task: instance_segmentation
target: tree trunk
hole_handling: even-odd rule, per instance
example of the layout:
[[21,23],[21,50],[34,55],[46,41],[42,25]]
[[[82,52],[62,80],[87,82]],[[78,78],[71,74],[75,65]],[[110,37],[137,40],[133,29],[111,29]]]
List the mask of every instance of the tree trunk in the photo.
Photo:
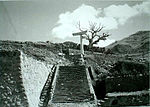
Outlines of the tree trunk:
[[93,40],[89,40],[89,46],[88,44],[89,50],[89,51],[93,52],[93,48],[92,50],[93,46]]
[[89,43],[89,49],[92,49],[93,45],[92,43]]

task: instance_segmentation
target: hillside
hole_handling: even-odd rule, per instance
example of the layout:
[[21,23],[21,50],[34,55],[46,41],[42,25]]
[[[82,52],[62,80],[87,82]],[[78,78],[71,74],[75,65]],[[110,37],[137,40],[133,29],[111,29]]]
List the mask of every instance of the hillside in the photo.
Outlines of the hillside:
[[61,52],[61,48],[59,44],[50,43],[44,42],[32,42],[26,41],[28,42],[11,41],[2,41],[1,39],[0,44],[0,50],[12,51],[13,50],[19,50],[31,57],[38,60],[46,62],[51,64],[55,64],[61,61],[64,64],[68,64],[69,62],[70,61],[63,58],[64,57],[59,56],[59,52]]
[[[80,55],[77,54],[81,51],[78,51],[79,45],[72,42],[57,43],[43,42],[34,42],[2,41],[0,39],[1,63],[1,67],[3,71],[1,77],[3,81],[0,85],[3,95],[2,93],[3,102],[8,105],[9,104],[18,105],[30,105],[30,107],[37,107],[39,103],[41,104],[44,95],[44,100],[48,101],[49,97],[45,96],[45,93],[50,93],[49,91],[50,87],[46,88],[51,82],[53,73],[54,65],[58,63],[66,69],[68,65],[69,66],[74,64],[76,65],[80,65]],[[86,61],[86,65],[90,73],[92,69],[88,67],[89,65],[93,67],[93,72],[91,78],[93,78],[92,83],[94,89],[97,97],[100,99],[105,97],[106,93],[119,92],[123,92],[121,93],[128,92],[137,91],[148,90],[149,86],[148,84],[149,76],[148,57],[139,57],[139,54],[133,55],[135,54],[126,54],[124,53],[148,52],[149,42],[149,37],[150,31],[140,31],[130,36],[107,47],[113,51],[113,53],[120,53],[118,54],[108,54],[100,52],[93,52],[85,51],[86,55],[85,57]],[[137,105],[144,105],[148,104],[148,94],[143,94],[145,95],[140,95],[140,98],[136,95],[128,97],[123,95],[121,101],[120,98],[115,96],[113,97],[106,96],[108,97],[106,103],[107,105],[113,102],[108,99],[116,99],[125,105],[130,101],[130,97],[139,101]],[[70,68],[65,75],[61,70],[61,75],[60,80],[58,84],[61,85],[55,90],[58,94],[60,92],[58,88],[63,84],[60,83],[64,80],[65,81],[71,78],[73,79],[72,81],[67,81],[70,82],[68,90],[72,84],[76,87],[76,83],[79,84],[76,79],[84,79],[83,73],[75,72],[79,74],[70,74]],[[17,103],[6,102],[11,98],[12,100],[14,96],[10,97],[9,96],[9,86],[11,90],[10,92],[14,93],[13,89],[13,85],[17,83],[18,85],[15,90],[19,89],[21,94],[17,94],[24,96],[17,99],[20,103],[20,104],[16,101],[10,100]],[[69,53],[74,53],[72,54],[66,54],[66,56],[62,56],[63,49],[69,50]],[[60,101],[59,98],[61,95],[59,97],[55,96],[55,101]],[[12,77],[12,83],[7,85],[5,82],[10,82]],[[80,92],[81,89],[77,87],[77,92]],[[130,105],[132,105],[135,101],[131,100]],[[72,83],[74,79],[77,82]],[[72,92],[76,91],[75,87]],[[89,93],[87,95],[85,92],[86,97],[88,97]],[[86,87],[82,90],[86,91]],[[61,89],[64,91],[68,92],[67,90]],[[20,55],[16,54],[17,51]],[[67,98],[72,98],[72,96],[71,96]],[[12,66],[7,66],[7,64],[10,65]],[[17,87],[22,87],[18,89]],[[139,59],[143,58],[143,60]],[[7,88],[7,92],[5,91]],[[44,90],[48,89],[48,91]],[[80,74],[80,76],[77,75]]]
[[124,54],[129,53],[148,53],[149,51],[149,43],[150,35],[150,31],[140,31],[136,32],[137,33],[131,35],[126,38],[123,39],[119,41],[117,41],[114,43],[113,43],[106,47],[106,49],[110,49],[113,53],[120,53]]

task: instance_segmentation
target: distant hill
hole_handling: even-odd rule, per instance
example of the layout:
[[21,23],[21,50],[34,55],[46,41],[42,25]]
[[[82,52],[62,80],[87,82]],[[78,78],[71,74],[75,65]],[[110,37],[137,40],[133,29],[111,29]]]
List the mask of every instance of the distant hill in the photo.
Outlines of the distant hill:
[[113,43],[106,47],[106,49],[110,49],[112,51],[110,52],[117,53],[124,53],[122,54],[129,53],[144,53],[142,52],[147,53],[149,52],[149,45],[150,35],[150,31],[139,31],[134,34],[130,35],[130,36],[119,41],[117,41]]

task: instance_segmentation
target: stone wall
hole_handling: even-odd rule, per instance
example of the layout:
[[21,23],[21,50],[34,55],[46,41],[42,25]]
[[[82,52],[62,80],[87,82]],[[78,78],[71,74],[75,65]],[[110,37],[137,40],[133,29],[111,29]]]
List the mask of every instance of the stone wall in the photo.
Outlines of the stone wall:
[[23,84],[24,85],[26,94],[28,99],[29,107],[38,107],[38,105],[40,101],[40,95],[46,81],[48,77],[49,72],[51,72],[51,67],[53,66],[45,63],[32,58],[33,57],[28,57],[28,56],[22,53],[21,56],[21,72],[22,76]]
[[2,51],[1,49],[0,54],[0,76],[1,80],[0,85],[0,107],[10,106],[13,107],[21,106],[26,107],[38,107],[39,99],[41,92],[46,81],[49,73],[51,70],[52,65],[47,64],[43,62],[37,60],[19,51]]
[[135,91],[139,91],[149,89],[149,76],[147,75],[143,75],[145,76],[133,76],[123,77],[107,78],[106,81],[106,92],[126,92]]
[[27,97],[25,93],[25,89],[24,88],[22,79],[20,63],[21,63],[20,58],[20,52],[18,51],[0,51],[0,80],[1,78],[0,87],[0,107],[13,107],[22,106],[27,107],[28,105]]
[[107,99],[105,99],[105,102],[101,103],[101,106],[111,106],[115,107],[118,106],[116,107],[123,106],[150,106],[149,101],[149,93],[150,91],[146,90],[141,91],[127,92],[113,93],[109,93],[106,95]]

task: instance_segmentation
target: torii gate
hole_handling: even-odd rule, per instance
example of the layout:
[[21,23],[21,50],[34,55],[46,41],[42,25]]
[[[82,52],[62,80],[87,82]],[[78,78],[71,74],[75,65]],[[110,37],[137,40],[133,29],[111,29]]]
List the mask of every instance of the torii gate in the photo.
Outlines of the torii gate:
[[83,40],[82,42],[83,36],[82,35],[86,34],[87,30],[85,31],[74,33],[71,35],[75,36],[80,35],[80,50],[82,61],[83,62],[84,62],[83,55],[84,55],[84,51]]

